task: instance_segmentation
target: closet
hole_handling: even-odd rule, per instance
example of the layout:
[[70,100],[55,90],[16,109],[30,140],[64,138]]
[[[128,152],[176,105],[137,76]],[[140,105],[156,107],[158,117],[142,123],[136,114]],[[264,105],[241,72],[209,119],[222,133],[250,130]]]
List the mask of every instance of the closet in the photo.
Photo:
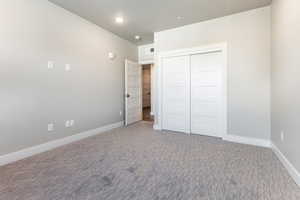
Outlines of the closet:
[[162,110],[161,117],[162,129],[180,132],[204,135],[218,137],[222,137],[226,129],[226,75],[225,52],[221,47],[221,49],[210,51],[191,51],[176,55],[165,56],[161,58],[161,79],[162,86],[161,90],[162,98]]

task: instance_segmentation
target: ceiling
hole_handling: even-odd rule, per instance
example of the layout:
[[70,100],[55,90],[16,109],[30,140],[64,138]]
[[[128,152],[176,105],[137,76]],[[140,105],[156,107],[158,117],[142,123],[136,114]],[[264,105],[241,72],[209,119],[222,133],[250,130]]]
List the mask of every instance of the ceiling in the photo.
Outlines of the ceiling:
[[[125,39],[135,43],[138,45],[151,43],[153,40],[154,32],[160,31],[185,25],[207,20],[224,16],[269,5],[272,0],[48,0],[54,3],[112,32]],[[122,16],[124,19],[124,24],[120,25],[115,23],[115,17]],[[135,35],[140,35],[143,39],[137,42],[134,38]]]

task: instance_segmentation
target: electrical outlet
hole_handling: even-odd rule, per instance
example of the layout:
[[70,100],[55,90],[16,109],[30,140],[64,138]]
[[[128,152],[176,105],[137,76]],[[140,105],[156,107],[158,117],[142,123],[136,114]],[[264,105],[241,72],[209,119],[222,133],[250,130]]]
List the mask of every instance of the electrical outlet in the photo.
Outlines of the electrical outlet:
[[280,135],[282,143],[284,140],[284,135],[285,137],[284,131],[281,131],[281,135]]
[[122,111],[119,112],[120,116],[122,116]]
[[47,129],[50,133],[50,131],[54,131],[54,124],[48,124],[48,127]]
[[65,123],[65,127],[68,128],[70,127],[70,121],[68,119]]
[[74,120],[70,120],[70,127],[73,127],[75,123],[75,121]]

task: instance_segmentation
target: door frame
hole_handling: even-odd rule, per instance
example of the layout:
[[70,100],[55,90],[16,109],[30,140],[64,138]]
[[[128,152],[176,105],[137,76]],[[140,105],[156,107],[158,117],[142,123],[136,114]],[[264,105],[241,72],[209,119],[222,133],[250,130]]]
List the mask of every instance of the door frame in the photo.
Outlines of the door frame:
[[223,138],[225,138],[227,134],[228,125],[227,112],[227,100],[228,96],[227,89],[227,76],[228,66],[227,55],[228,57],[227,50],[227,41],[222,43],[209,45],[197,47],[170,51],[159,52],[157,56],[158,65],[156,66],[157,74],[157,101],[155,102],[157,110],[156,122],[153,128],[157,130],[162,130],[163,119],[162,114],[163,116],[163,94],[162,90],[163,82],[163,76],[162,71],[163,63],[163,59],[166,58],[181,56],[189,56],[195,54],[200,54],[218,52],[222,52],[223,67],[222,74],[222,86],[223,91],[222,100],[222,131],[219,135]]
[[140,120],[141,122],[143,118],[142,97],[142,69],[141,65],[137,62],[132,61],[128,59],[125,59],[125,74],[124,72],[125,77],[124,82],[125,80],[125,87],[124,91],[125,91],[124,95],[125,101],[125,119],[125,126],[129,125],[127,121],[128,115],[128,110],[127,108],[128,102],[127,93],[128,95],[127,86],[127,72],[128,64],[131,63],[138,64],[139,66],[139,70],[140,86],[140,106],[139,104],[140,112]]

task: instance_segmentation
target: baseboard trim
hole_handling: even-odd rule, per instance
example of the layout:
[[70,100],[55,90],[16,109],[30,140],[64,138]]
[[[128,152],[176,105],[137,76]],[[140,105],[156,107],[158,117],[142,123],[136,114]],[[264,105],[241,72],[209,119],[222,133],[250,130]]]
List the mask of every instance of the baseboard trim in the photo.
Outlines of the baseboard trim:
[[154,124],[153,127],[154,130],[158,130],[158,131],[162,130],[159,126],[158,124]]
[[292,164],[279,149],[274,143],[271,143],[272,149],[273,151],[284,166],[286,168],[290,175],[299,187],[300,187],[300,173]]
[[271,148],[271,142],[269,140],[259,139],[247,137],[238,136],[234,135],[227,135],[223,137],[223,140],[238,143],[252,145],[257,146],[269,148]]
[[21,160],[32,156],[41,153],[54,149],[58,147],[78,141],[98,134],[117,128],[124,126],[124,121],[123,121],[112,124],[111,124],[91,130],[79,133],[75,135],[70,136],[60,139],[52,141],[39,145],[28,148],[15,152],[0,156],[0,166],[1,166]]

